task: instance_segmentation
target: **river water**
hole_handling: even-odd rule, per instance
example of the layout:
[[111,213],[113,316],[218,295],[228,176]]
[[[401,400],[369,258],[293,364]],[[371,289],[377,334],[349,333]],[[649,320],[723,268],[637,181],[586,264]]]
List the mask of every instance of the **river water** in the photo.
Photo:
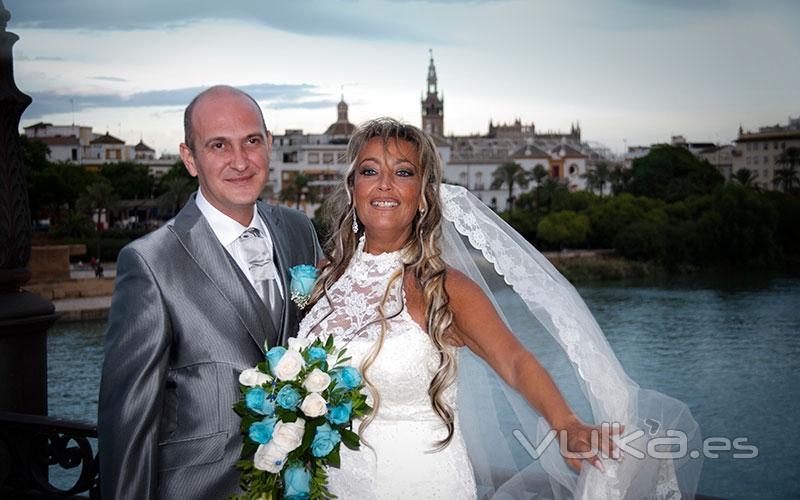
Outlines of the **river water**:
[[[739,275],[612,284],[584,285],[578,288],[629,375],[643,387],[655,389],[686,402],[701,427],[703,436],[744,437],[759,449],[756,459],[736,459],[722,451],[717,459],[705,458],[699,493],[727,498],[800,498],[800,468],[790,447],[799,442],[800,428],[793,417],[800,413],[800,279],[755,275]],[[48,342],[49,404],[51,416],[95,422],[102,355],[103,322],[59,323],[51,329]]]

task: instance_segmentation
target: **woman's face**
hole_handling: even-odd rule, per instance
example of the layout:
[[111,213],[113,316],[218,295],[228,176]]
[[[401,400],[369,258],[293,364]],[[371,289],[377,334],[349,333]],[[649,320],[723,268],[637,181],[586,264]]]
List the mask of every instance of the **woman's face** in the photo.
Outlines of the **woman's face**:
[[370,139],[361,150],[356,160],[354,172],[354,197],[357,214],[364,226],[367,240],[375,243],[382,242],[395,248],[382,248],[383,251],[398,249],[406,242],[411,232],[412,222],[420,206],[422,175],[421,169],[417,164],[419,154],[416,147],[411,143],[404,140],[390,139],[385,147],[380,137]]

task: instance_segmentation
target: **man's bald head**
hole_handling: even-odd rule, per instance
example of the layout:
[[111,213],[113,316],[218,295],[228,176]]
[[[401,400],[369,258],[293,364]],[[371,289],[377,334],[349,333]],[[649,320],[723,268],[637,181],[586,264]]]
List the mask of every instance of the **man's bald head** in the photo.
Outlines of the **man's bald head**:
[[216,85],[205,90],[195,96],[186,108],[184,114],[184,143],[188,146],[190,150],[194,151],[193,123],[192,122],[195,107],[205,98],[221,94],[236,95],[241,96],[249,100],[255,107],[266,132],[267,130],[264,118],[261,109],[255,100],[247,93],[237,88],[225,85]]

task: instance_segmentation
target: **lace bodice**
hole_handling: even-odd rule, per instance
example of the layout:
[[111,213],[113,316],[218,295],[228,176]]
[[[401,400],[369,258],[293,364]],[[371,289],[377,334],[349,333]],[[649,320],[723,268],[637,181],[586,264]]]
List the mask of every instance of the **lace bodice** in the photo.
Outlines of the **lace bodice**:
[[[355,253],[345,273],[331,288],[328,295],[330,303],[323,297],[311,310],[301,323],[298,337],[334,335],[338,345],[356,338],[374,340],[380,335],[379,307],[384,294],[392,277],[402,270],[402,257],[399,251],[377,255],[370,254],[364,251],[364,238],[362,235]],[[401,280],[397,278],[389,291],[384,307],[385,317],[395,317],[389,321],[397,326],[398,321],[411,319],[404,307],[403,291]],[[403,328],[388,328],[391,336],[402,332]]]
[[[374,255],[364,252],[362,239],[346,271],[328,292],[329,302],[323,298],[315,304],[301,323],[298,337],[319,337],[324,339],[333,334],[338,348],[346,348],[352,366],[360,368],[363,360],[378,344],[381,329],[379,308],[385,293],[384,314],[389,320],[379,354],[365,373],[381,397],[372,422],[363,432],[362,437],[371,447],[364,446],[357,452],[341,447],[341,467],[328,469],[331,492],[341,498],[380,499],[414,498],[418,500],[440,498],[475,499],[475,480],[456,416],[455,433],[451,442],[442,452],[430,453],[436,442],[447,436],[446,427],[432,408],[427,389],[438,366],[439,356],[428,335],[411,317],[406,308],[401,280],[396,280],[386,292],[391,279],[402,269],[402,256],[397,252]],[[444,398],[456,412],[456,385],[452,384],[444,393]]]

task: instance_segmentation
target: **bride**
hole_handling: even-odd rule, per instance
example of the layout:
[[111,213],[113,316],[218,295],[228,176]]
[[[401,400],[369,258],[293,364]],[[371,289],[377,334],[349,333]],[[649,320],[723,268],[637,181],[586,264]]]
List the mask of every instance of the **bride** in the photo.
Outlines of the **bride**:
[[[330,491],[340,498],[562,498],[675,498],[693,494],[697,477],[678,474],[677,460],[623,459],[615,441],[625,429],[642,429],[643,411],[660,410],[659,421],[675,426],[686,421],[668,420],[676,412],[693,420],[683,404],[652,391],[643,391],[624,375],[590,314],[570,285],[526,242],[463,188],[442,185],[442,164],[432,139],[415,127],[383,118],[365,123],[354,132],[348,147],[349,167],[341,190],[332,201],[334,230],[329,246],[330,262],[321,273],[298,337],[334,337],[339,347],[345,347],[353,365],[361,369],[375,411],[357,425],[364,446],[356,452],[341,448],[341,468],[329,470]],[[541,331],[551,334],[573,367],[577,383],[591,406],[595,421],[622,422],[624,426],[588,425],[575,413],[543,365],[529,351],[535,325],[526,319],[511,331],[505,307],[499,308],[493,294],[509,287]],[[537,456],[538,443],[552,430],[558,434],[558,443]],[[481,253],[466,249],[465,240]]]

